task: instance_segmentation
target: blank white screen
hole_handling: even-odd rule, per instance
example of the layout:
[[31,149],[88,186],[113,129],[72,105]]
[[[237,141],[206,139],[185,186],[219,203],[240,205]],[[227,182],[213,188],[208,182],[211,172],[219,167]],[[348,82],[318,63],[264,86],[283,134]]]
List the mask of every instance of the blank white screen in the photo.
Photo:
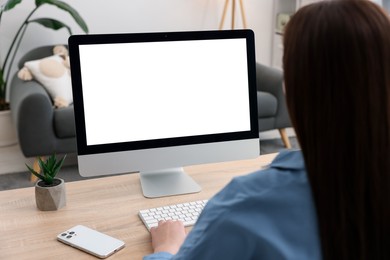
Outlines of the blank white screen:
[[224,39],[220,40],[173,41],[163,42],[133,43],[84,45],[80,45],[80,65],[82,82],[87,145],[92,145],[123,142],[193,136],[209,134],[226,133],[250,130],[250,121],[246,43],[245,39]]

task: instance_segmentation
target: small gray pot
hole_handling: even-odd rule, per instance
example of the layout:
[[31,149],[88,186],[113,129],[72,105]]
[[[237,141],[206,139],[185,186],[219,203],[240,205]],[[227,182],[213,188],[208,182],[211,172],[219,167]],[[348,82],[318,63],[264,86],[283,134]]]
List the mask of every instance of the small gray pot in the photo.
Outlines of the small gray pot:
[[61,208],[66,205],[66,196],[65,183],[63,179],[55,178],[55,182],[54,186],[45,186],[43,181],[38,181],[35,185],[35,195],[37,208],[42,211],[52,211],[57,210]]

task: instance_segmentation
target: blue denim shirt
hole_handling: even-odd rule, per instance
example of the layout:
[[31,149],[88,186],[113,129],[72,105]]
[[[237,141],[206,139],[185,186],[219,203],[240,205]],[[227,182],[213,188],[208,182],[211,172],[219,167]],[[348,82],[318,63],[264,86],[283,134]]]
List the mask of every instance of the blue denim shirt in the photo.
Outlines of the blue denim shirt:
[[316,214],[310,186],[308,182],[302,155],[300,151],[284,150],[278,155],[267,169],[257,171],[248,175],[234,178],[229,184],[209,201],[195,225],[176,255],[172,255],[165,252],[161,252],[145,256],[143,260],[162,259],[247,259],[295,259],[299,260],[310,259],[321,259],[321,253]]

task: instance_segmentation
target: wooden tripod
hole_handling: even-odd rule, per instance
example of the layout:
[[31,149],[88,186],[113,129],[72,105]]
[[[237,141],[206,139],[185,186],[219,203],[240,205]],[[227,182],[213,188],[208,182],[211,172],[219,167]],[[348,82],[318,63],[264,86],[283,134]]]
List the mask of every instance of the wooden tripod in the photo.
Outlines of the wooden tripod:
[[[234,29],[235,25],[235,17],[236,1],[239,1],[241,14],[242,21],[244,29],[248,28],[247,27],[246,18],[243,4],[243,0],[232,0],[232,4],[231,19],[231,29]],[[219,27],[219,30],[222,30],[224,23],[227,10],[230,0],[225,0],[225,2],[222,17]]]

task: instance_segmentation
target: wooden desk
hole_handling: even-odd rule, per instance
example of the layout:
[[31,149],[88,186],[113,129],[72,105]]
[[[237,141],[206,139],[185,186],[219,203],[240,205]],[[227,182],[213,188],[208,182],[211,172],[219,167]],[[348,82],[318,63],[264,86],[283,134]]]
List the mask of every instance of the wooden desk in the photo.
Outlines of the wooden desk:
[[87,254],[56,241],[56,235],[78,224],[82,224],[122,240],[126,243],[126,247],[109,258],[112,259],[142,259],[143,256],[152,252],[150,235],[137,215],[140,209],[210,198],[230,181],[232,177],[246,174],[266,166],[277,154],[271,154],[258,157],[258,159],[187,167],[184,170],[190,175],[201,185],[202,189],[200,193],[154,199],[147,199],[143,197],[140,186],[138,174],[132,174],[66,183],[67,195],[67,205],[58,211],[50,212],[43,212],[36,209],[34,194],[34,188],[28,188],[5,191],[0,191],[0,259],[57,259],[97,259]]

